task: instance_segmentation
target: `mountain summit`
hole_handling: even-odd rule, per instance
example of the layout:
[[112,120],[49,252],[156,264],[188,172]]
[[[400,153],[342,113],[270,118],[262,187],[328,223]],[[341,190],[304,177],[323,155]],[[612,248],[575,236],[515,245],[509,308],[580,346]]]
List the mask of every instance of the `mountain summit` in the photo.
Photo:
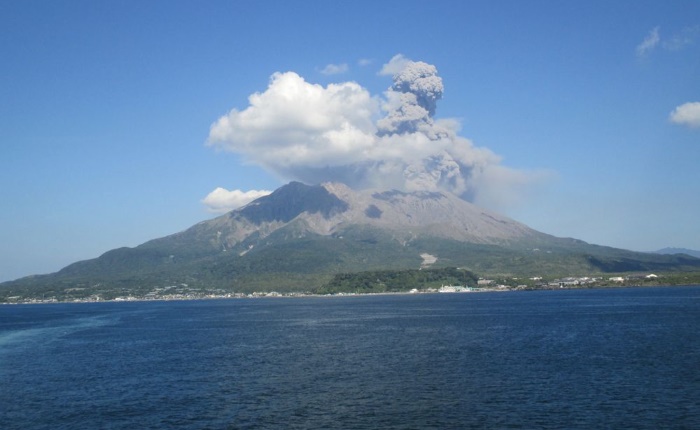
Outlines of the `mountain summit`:
[[552,237],[506,217],[483,209],[447,192],[417,191],[413,192],[368,190],[356,191],[340,183],[313,185],[292,182],[238,209],[213,219],[201,222],[182,232],[149,241],[134,248],[120,248],[109,251],[97,258],[72,264],[53,274],[29,277],[0,285],[0,291],[35,288],[50,292],[79,288],[131,291],[162,285],[184,285],[213,287],[231,291],[270,290],[313,290],[336,273],[388,269],[413,269],[432,265],[438,267],[463,267],[482,275],[507,275],[530,276],[553,274],[574,274],[700,268],[700,259],[680,255],[668,256],[640,253],[593,245],[574,239]]
[[346,228],[369,227],[379,229],[389,233],[404,245],[406,241],[420,237],[435,237],[474,243],[491,244],[502,244],[510,241],[544,236],[542,234],[506,217],[484,210],[451,194],[442,192],[355,191],[340,183],[330,183],[314,186],[293,182],[267,196],[260,198],[240,209],[199,225],[200,229],[212,228],[208,235],[224,248],[231,249],[255,233],[257,238],[262,238],[280,229],[293,227],[298,234],[306,232],[324,236],[341,235]]

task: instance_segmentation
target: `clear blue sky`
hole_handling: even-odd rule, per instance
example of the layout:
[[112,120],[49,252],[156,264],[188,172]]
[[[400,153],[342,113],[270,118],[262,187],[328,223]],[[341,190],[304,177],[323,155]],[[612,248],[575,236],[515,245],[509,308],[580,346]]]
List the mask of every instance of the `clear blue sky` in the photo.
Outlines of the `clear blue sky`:
[[230,190],[273,190],[293,178],[253,157],[207,145],[211,125],[232,109],[246,110],[250,94],[267,92],[273,73],[294,72],[310,84],[355,82],[379,102],[393,80],[379,71],[397,54],[436,66],[445,88],[434,118],[460,120],[461,136],[501,157],[498,164],[514,171],[538,174],[541,179],[506,204],[494,204],[494,208],[543,232],[632,250],[653,250],[668,246],[700,249],[700,117],[700,47],[700,1],[687,1],[222,1],[2,1],[0,8],[0,281],[55,271],[72,262],[176,232],[215,215],[201,201],[218,186]]

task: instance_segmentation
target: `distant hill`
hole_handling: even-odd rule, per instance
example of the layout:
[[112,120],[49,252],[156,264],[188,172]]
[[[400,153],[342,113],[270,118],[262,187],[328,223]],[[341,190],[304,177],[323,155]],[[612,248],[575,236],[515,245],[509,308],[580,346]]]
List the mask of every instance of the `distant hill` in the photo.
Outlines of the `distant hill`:
[[440,192],[355,191],[342,184],[330,183],[313,186],[292,182],[242,208],[197,224],[182,232],[149,241],[136,247],[113,249],[94,259],[74,263],[53,274],[34,276],[0,284],[0,298],[31,295],[44,297],[94,295],[106,298],[127,294],[146,294],[155,288],[214,289],[221,291],[312,291],[332,279],[335,274],[384,270],[418,269],[422,267],[460,267],[482,276],[502,275],[523,276],[566,275],[619,272],[700,270],[700,260],[687,255],[664,255],[635,252],[589,244],[576,239],[556,237],[539,232],[504,216],[485,210],[448,193]]
[[700,251],[683,248],[673,248],[667,247],[653,252],[659,254],[665,255],[684,254],[692,256],[700,259]]

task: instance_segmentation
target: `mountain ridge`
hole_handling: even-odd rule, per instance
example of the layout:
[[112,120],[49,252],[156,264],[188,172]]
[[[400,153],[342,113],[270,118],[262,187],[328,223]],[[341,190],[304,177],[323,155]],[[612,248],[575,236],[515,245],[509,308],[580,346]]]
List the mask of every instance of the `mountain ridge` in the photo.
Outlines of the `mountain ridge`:
[[693,250],[685,248],[666,247],[656,251],[652,252],[656,254],[668,255],[681,254],[685,254],[693,257],[700,258],[700,250]]

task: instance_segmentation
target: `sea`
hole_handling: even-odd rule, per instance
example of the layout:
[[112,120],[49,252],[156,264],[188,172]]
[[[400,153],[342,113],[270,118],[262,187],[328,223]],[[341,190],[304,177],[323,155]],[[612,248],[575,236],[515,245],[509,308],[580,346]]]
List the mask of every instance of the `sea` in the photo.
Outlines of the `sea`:
[[700,286],[681,287],[593,289],[509,292],[315,297],[17,305],[0,306],[0,429],[561,429],[700,429]]

